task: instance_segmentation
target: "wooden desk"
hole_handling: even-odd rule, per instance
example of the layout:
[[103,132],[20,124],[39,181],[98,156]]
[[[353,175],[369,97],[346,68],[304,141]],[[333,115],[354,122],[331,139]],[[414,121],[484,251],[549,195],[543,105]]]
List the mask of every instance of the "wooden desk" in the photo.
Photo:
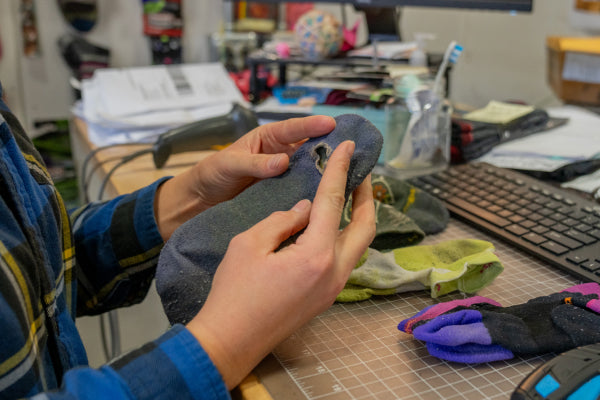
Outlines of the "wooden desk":
[[[109,180],[104,193],[104,198],[112,198],[118,195],[128,193],[148,185],[162,177],[175,175],[184,171],[212,152],[206,151],[204,152],[184,153],[173,155],[162,169],[157,169],[154,165],[151,154],[144,155],[136,159],[116,170]],[[92,176],[89,183],[89,200],[96,200],[100,183],[109,171],[121,157],[148,147],[148,144],[139,146],[131,146],[115,147],[98,152],[90,162],[87,169],[88,174],[96,164],[103,163]],[[71,121],[71,141],[72,151],[77,173],[80,174],[83,161],[89,152],[96,148],[89,140],[87,134],[87,125],[80,119],[76,118]]]
[[[445,362],[429,355],[423,343],[397,330],[397,324],[430,304],[465,297],[457,292],[434,301],[425,290],[370,299],[362,302],[335,305],[303,327],[282,343],[260,364],[235,394],[243,398],[276,399],[405,399],[409,400],[454,399],[508,399],[515,386],[534,368],[553,356],[529,357],[476,365]],[[431,244],[458,238],[476,238],[490,241],[496,245],[496,252],[506,270],[489,286],[477,293],[495,300],[506,306],[520,304],[532,298],[557,292],[578,283],[574,278],[544,264],[531,256],[456,220],[451,220],[447,229],[440,234],[427,237],[422,244]],[[199,155],[182,155],[172,158],[164,171],[155,171],[149,160],[142,159],[114,176],[111,180],[115,191],[130,190],[149,183],[165,173],[175,173],[184,167],[184,158],[191,164]]]

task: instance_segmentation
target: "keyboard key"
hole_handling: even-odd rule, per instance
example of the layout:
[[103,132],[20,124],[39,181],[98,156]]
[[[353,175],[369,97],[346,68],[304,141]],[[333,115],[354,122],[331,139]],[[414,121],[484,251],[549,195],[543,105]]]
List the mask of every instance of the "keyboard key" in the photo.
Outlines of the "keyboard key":
[[600,270],[600,262],[590,261],[589,262],[585,262],[579,266],[582,268],[587,271],[594,272]]
[[541,244],[541,247],[555,254],[556,255],[560,255],[565,253],[568,252],[568,248],[567,248],[556,243],[551,241],[547,241],[547,242]]
[[530,242],[535,244],[539,244],[543,243],[548,240],[547,239],[533,232],[531,232],[523,236],[524,239]]
[[497,214],[502,217],[507,218],[513,215],[514,213],[508,210],[504,209],[503,209],[499,211],[498,210]]
[[527,219],[534,221],[536,221],[536,222],[544,218],[543,216],[537,213],[532,213],[527,216]]
[[486,208],[489,212],[496,213],[502,210],[502,208],[496,205],[492,205]]
[[543,208],[543,206],[535,203],[531,203],[525,206],[525,207],[530,210],[532,211],[536,211]]
[[538,225],[533,228],[531,228],[532,231],[539,234],[542,234],[550,230],[549,228],[542,225]]
[[562,224],[563,224],[571,227],[577,225],[579,223],[576,219],[570,218],[568,218],[564,220],[563,219]]
[[589,258],[585,256],[579,255],[569,255],[568,257],[567,255],[567,260],[572,263],[578,265],[583,263],[589,260]]
[[[532,221],[528,220],[524,220],[524,221],[519,222],[520,225],[528,229],[530,229],[537,225],[536,224],[536,223]],[[546,231],[548,229],[544,227]]]
[[556,201],[551,201],[546,204],[547,209],[548,208],[554,210],[559,209],[561,207],[561,203]]
[[539,196],[534,199],[534,202],[540,205],[545,206],[551,201],[548,197],[543,196]]
[[578,210],[570,214],[570,217],[575,219],[580,220],[586,217],[587,215],[586,213],[581,210]]
[[576,230],[570,229],[572,230],[565,231],[564,234],[565,235],[587,245],[593,243],[597,241],[597,239],[591,236],[589,236]]
[[550,215],[549,214],[549,219],[550,218],[556,221],[561,221],[566,218],[565,217],[563,214],[556,212],[555,212]]
[[549,227],[555,224],[556,222],[554,220],[547,218],[545,218],[541,220],[540,219],[539,224],[540,224],[544,226]]
[[600,219],[596,217],[592,216],[587,216],[581,220],[581,222],[590,225],[594,225],[600,222]]
[[473,195],[465,199],[468,201],[475,204],[482,200],[480,197]]
[[[508,218],[511,222],[516,223],[520,223],[520,222],[525,220],[525,218],[519,215],[512,215]],[[500,214],[499,214],[499,215],[503,216]]]
[[592,227],[586,224],[582,223],[575,225],[574,228],[582,232],[587,232],[591,230],[592,228]]
[[514,225],[510,225],[504,228],[508,231],[518,236],[521,236],[529,232],[530,231],[526,229],[519,225],[515,224]]
[[509,203],[511,204],[507,204],[505,208],[511,211],[516,212],[518,212],[516,211],[522,208],[518,205],[514,203]]
[[570,228],[562,224],[557,224],[552,226],[552,229],[558,232],[563,232],[569,229]]
[[510,224],[510,221],[496,215],[485,210],[475,206],[457,197],[449,197],[446,201],[459,207],[495,225],[500,227],[504,227]]
[[573,207],[571,207],[563,206],[556,210],[558,212],[567,216],[576,211],[577,210]]
[[544,234],[544,238],[545,237],[561,245],[566,247],[571,250],[576,249],[582,246],[582,243],[576,240],[570,238],[560,233],[553,231],[549,231]]
[[492,203],[486,200],[483,200],[475,204],[478,204],[476,205],[482,208],[486,208],[490,206]]

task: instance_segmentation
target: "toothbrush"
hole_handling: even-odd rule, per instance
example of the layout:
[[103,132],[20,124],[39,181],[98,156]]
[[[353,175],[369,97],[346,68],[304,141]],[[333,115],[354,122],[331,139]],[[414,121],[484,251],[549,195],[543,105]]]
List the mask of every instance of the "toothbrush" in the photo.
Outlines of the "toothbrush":
[[[406,102],[410,109],[410,118],[403,137],[399,153],[396,157],[389,162],[391,166],[399,168],[405,167],[407,162],[412,161],[413,165],[423,161],[423,159],[429,157],[427,151],[423,152],[423,149],[415,148],[413,142],[421,133],[418,131],[423,129],[423,125],[427,126],[427,122],[424,118],[421,101],[416,98],[409,97]],[[456,41],[451,41],[446,51],[442,62],[439,68],[435,78],[432,90],[434,94],[438,94],[442,97],[446,96],[441,89],[441,82],[449,63],[455,64],[463,50],[462,46],[458,45]],[[415,89],[415,95],[418,91]]]
[[442,93],[441,88],[441,84],[442,78],[446,71],[450,63],[455,64],[464,48],[455,41],[451,41],[444,55],[444,57],[436,75],[433,88],[436,93]]

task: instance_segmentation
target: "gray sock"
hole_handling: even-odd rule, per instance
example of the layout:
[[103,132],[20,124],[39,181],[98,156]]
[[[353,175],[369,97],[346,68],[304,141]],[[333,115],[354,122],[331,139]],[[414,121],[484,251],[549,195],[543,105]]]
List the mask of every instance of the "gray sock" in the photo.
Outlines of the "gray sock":
[[197,314],[209,293],[214,274],[224,255],[231,239],[236,235],[245,231],[275,211],[289,210],[301,199],[313,200],[327,160],[338,144],[351,139],[356,143],[354,155],[351,160],[346,187],[346,199],[371,171],[378,159],[383,141],[382,134],[367,120],[353,113],[336,117],[337,127],[328,135],[311,139],[301,146],[291,158],[288,170],[279,176],[257,182],[232,200],[221,203],[199,214],[178,228],[164,247],[160,255],[156,275],[157,290],[170,323],[187,323]]

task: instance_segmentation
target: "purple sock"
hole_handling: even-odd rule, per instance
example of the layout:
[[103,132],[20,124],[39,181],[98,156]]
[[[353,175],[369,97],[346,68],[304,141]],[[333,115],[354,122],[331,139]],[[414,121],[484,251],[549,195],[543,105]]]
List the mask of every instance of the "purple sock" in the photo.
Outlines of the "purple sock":
[[443,303],[428,307],[413,317],[399,323],[399,330],[412,334],[417,339],[425,342],[430,353],[435,356],[451,361],[471,363],[489,362],[503,359],[512,358],[512,354],[521,355],[543,354],[550,352],[561,352],[580,346],[600,342],[600,286],[596,282],[571,287],[560,292],[536,298],[519,305],[505,307],[481,297]]

